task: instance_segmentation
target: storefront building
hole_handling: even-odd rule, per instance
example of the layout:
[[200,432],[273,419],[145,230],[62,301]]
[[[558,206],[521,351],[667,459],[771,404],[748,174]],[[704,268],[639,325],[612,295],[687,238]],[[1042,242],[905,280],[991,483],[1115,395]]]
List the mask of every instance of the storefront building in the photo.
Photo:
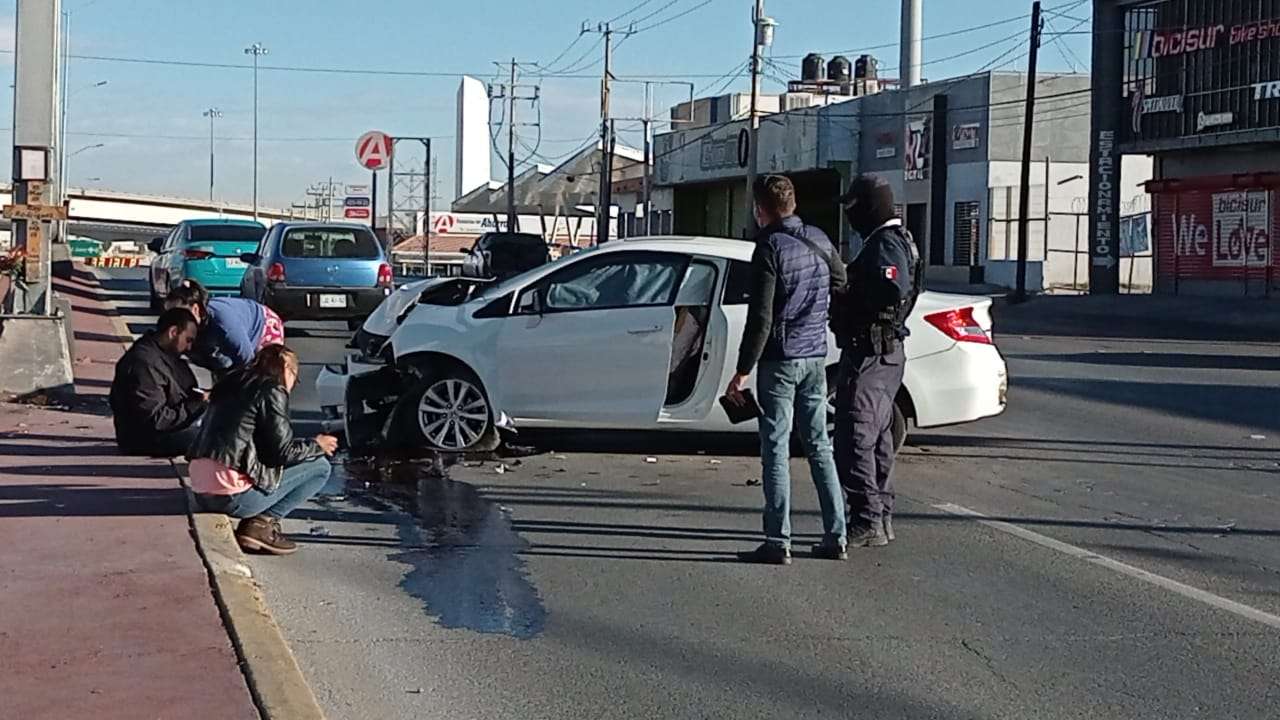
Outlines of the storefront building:
[[[885,178],[893,188],[902,215],[928,265],[928,278],[948,284],[991,284],[1011,286],[1016,272],[1025,73],[986,72],[954,79],[931,82],[906,90],[886,90],[831,104],[768,115],[762,119],[759,140],[760,173],[785,173],[796,183],[800,216],[842,241],[847,253],[856,252],[858,240],[843,221],[836,200],[853,175],[866,172]],[[1032,145],[1028,246],[1030,290],[1083,289],[1088,281],[1089,76],[1076,74],[1037,76],[1037,104]],[[742,237],[747,224],[745,121],[693,128],[658,136],[655,141],[655,186],[669,191],[675,233]],[[1125,279],[1136,285],[1150,284],[1150,255],[1125,259]],[[1150,178],[1150,162],[1141,156],[1124,160],[1126,175],[1140,182]],[[1141,213],[1146,192],[1135,186],[1124,201]]]
[[1245,3],[1228,0],[1097,0],[1094,13],[1094,105],[1090,207],[1090,251],[1095,288],[1115,289],[1115,270],[1110,263],[1118,246],[1120,203],[1106,170],[1125,154],[1151,154],[1154,159],[1153,179],[1146,186],[1151,195],[1153,234],[1155,241],[1155,291],[1160,293],[1275,296],[1280,289],[1280,255],[1275,237],[1280,220],[1276,191],[1280,184],[1280,3],[1273,0]]

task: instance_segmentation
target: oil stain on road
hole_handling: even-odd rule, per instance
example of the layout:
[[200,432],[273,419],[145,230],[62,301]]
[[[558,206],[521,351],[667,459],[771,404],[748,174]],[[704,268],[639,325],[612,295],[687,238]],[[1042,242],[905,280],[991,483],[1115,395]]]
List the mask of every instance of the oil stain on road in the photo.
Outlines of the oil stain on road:
[[438,458],[424,460],[383,458],[366,461],[351,460],[338,468],[348,488],[363,487],[391,501],[415,517],[417,526],[401,527],[401,541],[411,548],[393,555],[389,559],[411,566],[400,586],[413,597],[422,601],[425,609],[442,627],[508,635],[525,640],[541,633],[547,614],[519,553],[529,546],[513,529],[509,512],[484,497],[474,486],[450,479],[446,462]]

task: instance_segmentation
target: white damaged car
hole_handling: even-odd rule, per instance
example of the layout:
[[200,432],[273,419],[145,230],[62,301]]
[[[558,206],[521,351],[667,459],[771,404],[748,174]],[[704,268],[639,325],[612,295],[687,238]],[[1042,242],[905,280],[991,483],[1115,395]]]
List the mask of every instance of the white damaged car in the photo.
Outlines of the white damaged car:
[[[322,408],[330,419],[343,421],[349,444],[356,448],[385,444],[455,452],[495,448],[500,429],[553,428],[755,433],[755,423],[731,424],[717,400],[730,377],[746,318],[753,244],[736,240],[688,237],[654,237],[608,243],[496,283],[465,279],[419,281],[398,289],[369,317],[352,342],[353,353],[344,367],[325,367],[317,382]],[[909,320],[904,381],[896,403],[894,434],[900,447],[910,421],[920,428],[968,422],[1001,413],[1006,405],[1007,365],[993,343],[989,298],[924,292]],[[832,341],[828,367],[834,374],[839,354]]]

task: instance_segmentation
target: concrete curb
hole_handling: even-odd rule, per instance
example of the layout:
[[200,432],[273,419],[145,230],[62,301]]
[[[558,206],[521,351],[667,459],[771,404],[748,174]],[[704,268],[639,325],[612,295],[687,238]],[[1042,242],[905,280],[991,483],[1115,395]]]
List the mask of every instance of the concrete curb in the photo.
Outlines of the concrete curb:
[[231,519],[225,516],[200,512],[183,475],[174,463],[174,474],[182,484],[187,498],[188,516],[194,542],[208,573],[214,597],[238,656],[253,700],[264,720],[324,720],[324,715],[293,654],[273,618],[236,541]]

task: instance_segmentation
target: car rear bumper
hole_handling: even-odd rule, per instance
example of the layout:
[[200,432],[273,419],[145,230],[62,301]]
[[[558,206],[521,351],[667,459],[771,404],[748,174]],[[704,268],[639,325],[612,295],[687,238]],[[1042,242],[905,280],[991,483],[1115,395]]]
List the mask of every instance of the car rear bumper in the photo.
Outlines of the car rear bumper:
[[1006,365],[997,348],[993,345],[960,342],[947,350],[928,356],[913,358],[908,362],[908,386],[915,409],[917,427],[934,427],[969,422],[1003,413],[1007,402],[1008,377]]
[[[340,288],[272,288],[268,287],[264,298],[265,304],[286,320],[343,320],[367,317],[386,298],[390,291],[383,288],[346,289]],[[344,299],[341,307],[321,307],[321,296],[340,296]]]

